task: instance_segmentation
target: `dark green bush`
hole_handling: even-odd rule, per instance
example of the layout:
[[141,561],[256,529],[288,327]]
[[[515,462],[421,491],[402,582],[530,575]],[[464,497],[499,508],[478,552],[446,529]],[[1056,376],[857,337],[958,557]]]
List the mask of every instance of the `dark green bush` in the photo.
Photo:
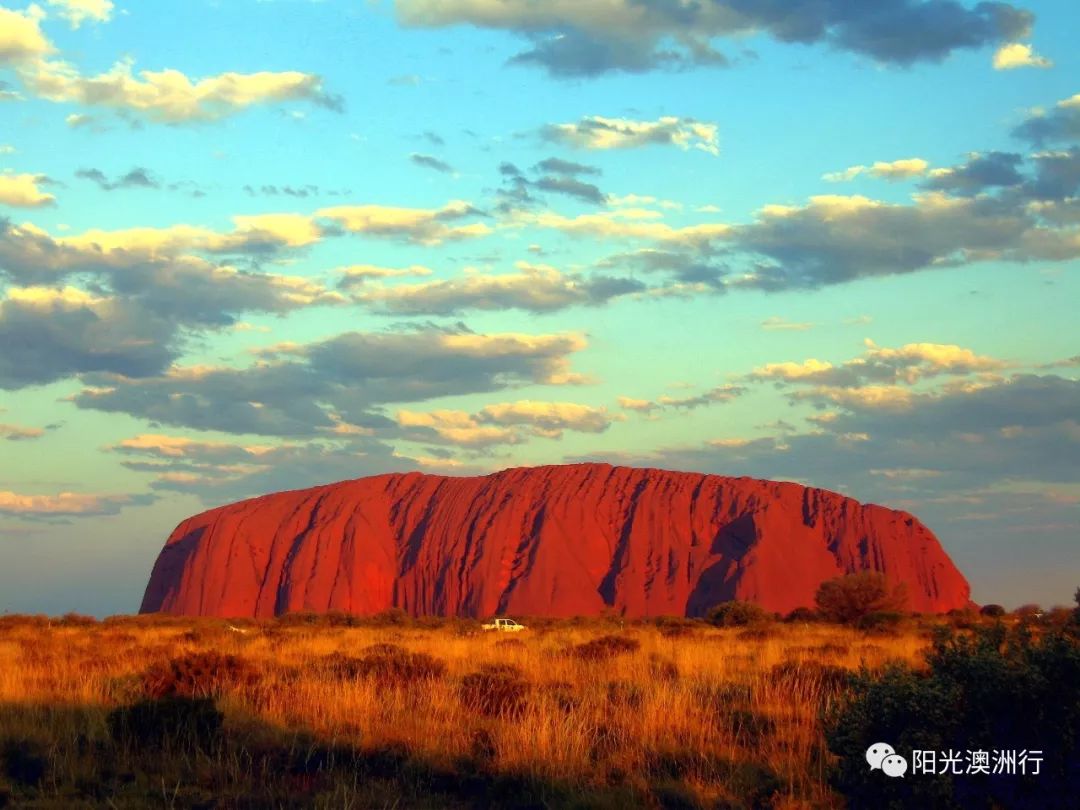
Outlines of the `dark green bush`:
[[[1034,634],[1027,628],[997,624],[962,634],[944,627],[935,639],[925,672],[896,665],[877,675],[864,671],[856,678],[846,700],[826,718],[826,737],[830,750],[840,758],[834,777],[835,786],[848,798],[851,807],[889,807],[980,808],[1007,807],[1072,808],[1080,786],[1080,644],[1063,631]],[[867,766],[864,753],[874,742],[887,742],[912,763],[911,751],[1027,750],[1044,752],[1040,776],[965,774],[913,774],[893,779]]]
[[855,620],[854,625],[858,629],[878,632],[894,630],[901,625],[906,617],[902,612],[881,610],[872,612],[862,616]]
[[705,616],[706,621],[718,627],[743,627],[763,624],[774,618],[760,606],[752,602],[740,601],[728,601],[719,604],[710,609]]
[[1004,607],[998,604],[987,604],[982,607],[979,612],[982,616],[994,618],[1000,618],[1006,614]]
[[815,596],[815,603],[820,614],[828,620],[843,623],[852,623],[869,614],[879,612],[898,612],[904,610],[907,601],[906,588],[903,583],[891,585],[883,574],[875,571],[865,571],[828,580],[821,584]]
[[821,621],[821,617],[818,612],[808,607],[796,607],[784,617],[784,621],[790,623],[807,623]]

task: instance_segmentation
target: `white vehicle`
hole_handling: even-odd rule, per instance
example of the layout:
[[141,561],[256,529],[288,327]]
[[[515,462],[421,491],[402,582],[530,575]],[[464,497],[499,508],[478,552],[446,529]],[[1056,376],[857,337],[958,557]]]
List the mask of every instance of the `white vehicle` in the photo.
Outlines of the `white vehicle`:
[[486,631],[494,630],[504,632],[519,632],[528,628],[510,619],[500,618],[496,618],[493,622],[482,625],[482,629]]

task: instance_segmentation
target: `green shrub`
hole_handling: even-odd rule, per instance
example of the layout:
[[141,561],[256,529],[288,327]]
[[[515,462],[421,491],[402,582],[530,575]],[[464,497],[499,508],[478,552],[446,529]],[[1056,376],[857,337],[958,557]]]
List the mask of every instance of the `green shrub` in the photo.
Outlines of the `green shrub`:
[[[840,758],[833,781],[853,807],[906,807],[963,808],[1020,807],[1071,808],[1080,792],[1080,689],[1080,644],[1063,632],[1032,633],[1024,626],[1010,628],[997,624],[961,634],[944,627],[935,639],[925,673],[896,664],[877,675],[862,671],[845,700],[826,718],[825,733],[829,748]],[[867,767],[865,752],[875,742],[887,742],[912,763],[911,751],[1027,750],[1044,752],[1038,778],[1015,775],[913,774],[894,779]]]
[[852,623],[869,614],[880,612],[900,612],[907,606],[906,588],[903,582],[891,587],[883,574],[875,571],[865,571],[840,577],[822,583],[814,597],[818,611],[828,620],[843,623]]
[[807,623],[820,621],[821,617],[818,612],[808,607],[801,606],[792,610],[784,617],[784,621],[790,623]]
[[885,632],[895,630],[902,624],[906,617],[904,613],[896,611],[879,610],[864,615],[855,620],[854,625],[858,629],[877,632]]
[[988,604],[981,607],[979,614],[985,617],[998,618],[1003,617],[1006,613],[1004,607],[998,604]]
[[716,605],[708,611],[705,618],[707,622],[719,627],[742,627],[763,624],[771,620],[772,616],[760,606],[752,602],[740,601],[728,601]]

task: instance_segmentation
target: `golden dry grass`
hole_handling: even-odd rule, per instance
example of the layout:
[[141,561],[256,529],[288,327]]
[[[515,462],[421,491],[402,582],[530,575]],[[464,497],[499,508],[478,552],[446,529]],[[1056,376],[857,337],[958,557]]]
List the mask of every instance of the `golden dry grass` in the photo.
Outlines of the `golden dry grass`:
[[[339,627],[249,623],[236,632],[223,621],[129,620],[88,625],[24,621],[0,624],[0,743],[30,746],[48,763],[44,779],[35,786],[0,776],[0,805],[5,794],[23,806],[52,807],[98,806],[251,807],[516,806],[513,786],[500,794],[494,787],[502,775],[512,775],[538,806],[644,807],[837,807],[843,804],[825,783],[829,759],[824,750],[820,717],[842,688],[843,673],[896,660],[917,664],[926,646],[926,634],[913,627],[893,635],[870,635],[837,626],[772,624],[762,629],[718,629],[702,624],[680,636],[665,635],[653,625],[555,624],[512,636],[490,633],[461,634],[462,622],[444,627]],[[226,684],[218,700],[228,742],[212,751],[174,759],[128,750],[109,738],[107,712],[144,697],[143,675],[153,666],[206,650],[239,657],[259,674],[235,688]],[[288,750],[295,761],[297,746],[323,746],[419,764],[405,778],[387,769],[293,768],[287,773],[271,773],[265,751]],[[415,680],[365,676],[333,664],[361,658],[375,644],[391,644],[446,664],[443,674]],[[634,640],[638,649],[592,661],[574,654],[574,647],[609,633]],[[477,697],[476,689],[509,689],[519,697],[506,704]]]

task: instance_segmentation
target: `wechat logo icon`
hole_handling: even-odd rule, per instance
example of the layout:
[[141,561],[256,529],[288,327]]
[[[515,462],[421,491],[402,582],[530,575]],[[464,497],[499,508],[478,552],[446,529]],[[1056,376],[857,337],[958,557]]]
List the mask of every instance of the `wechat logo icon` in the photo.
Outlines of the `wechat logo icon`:
[[867,749],[865,756],[871,770],[880,769],[890,777],[903,777],[908,769],[907,760],[902,756],[897,754],[892,746],[886,743],[876,743]]

